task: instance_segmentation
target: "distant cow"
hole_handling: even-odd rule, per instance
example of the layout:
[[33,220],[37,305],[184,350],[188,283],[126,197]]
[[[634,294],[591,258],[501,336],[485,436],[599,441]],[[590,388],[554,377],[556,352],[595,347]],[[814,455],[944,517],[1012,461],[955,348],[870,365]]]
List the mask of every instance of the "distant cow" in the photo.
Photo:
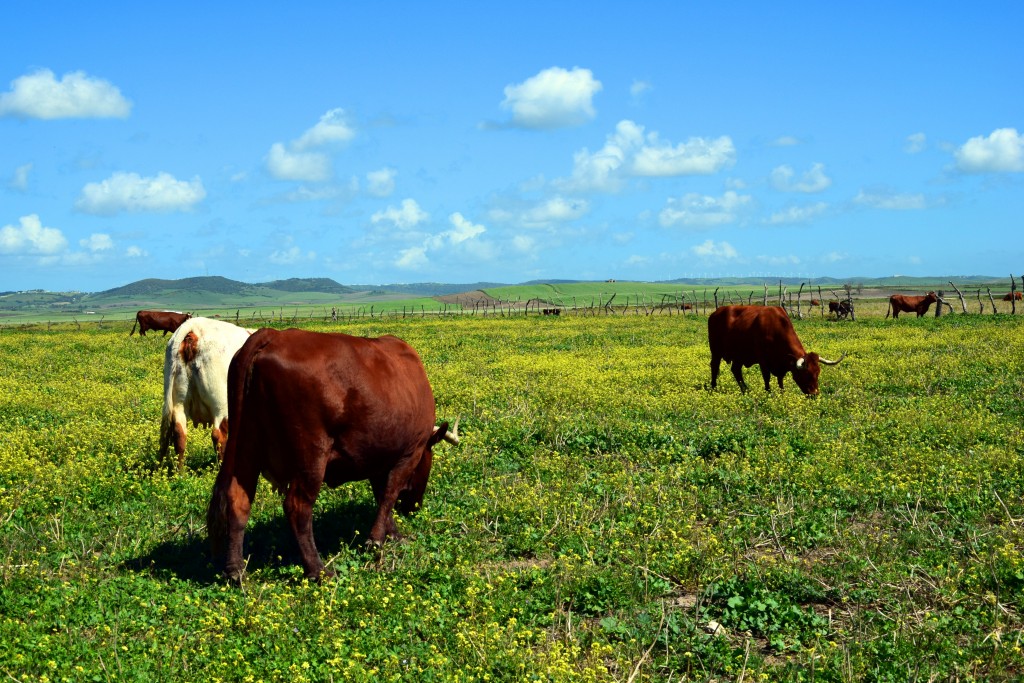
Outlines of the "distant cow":
[[819,306],[821,302],[817,299],[813,299],[813,297],[810,301],[810,305],[813,306]]
[[431,447],[443,439],[458,444],[457,434],[448,431],[446,422],[436,428],[434,396],[420,357],[407,343],[395,337],[365,338],[292,329],[281,331],[264,327],[252,335],[233,358],[228,373],[229,422],[231,426],[222,464],[214,485],[206,519],[214,557],[230,579],[239,580],[243,573],[242,539],[260,474],[284,495],[284,511],[298,545],[306,577],[316,579],[328,574],[316,548],[312,530],[312,508],[322,486],[335,487],[347,481],[369,479],[379,509],[368,539],[376,544],[398,534],[392,514],[397,503],[401,513],[409,513],[421,504],[432,464]]
[[137,312],[135,321],[129,335],[133,335],[138,325],[140,336],[145,336],[147,330],[163,330],[165,337],[168,332],[174,332],[180,327],[182,323],[191,318],[191,314],[168,311],[141,310]]
[[846,301],[829,301],[829,313],[834,314],[837,320],[842,319],[848,316],[852,309],[850,302]]
[[1014,301],[1012,300],[1020,301],[1024,298],[1024,294],[1018,291],[1005,294],[1002,298],[1003,301]]
[[164,382],[164,404],[161,424],[160,459],[164,461],[172,441],[178,458],[177,469],[183,469],[187,435],[187,422],[210,427],[213,445],[219,459],[223,456],[228,430],[227,377],[229,364],[234,354],[248,338],[252,331],[227,322],[201,317],[186,320],[173,334],[165,349]]
[[557,308],[553,308],[551,309],[542,309],[542,314],[545,316],[559,316],[562,310]]
[[898,318],[900,312],[916,312],[918,318],[925,315],[932,304],[939,301],[934,291],[930,291],[925,296],[908,296],[896,294],[890,297],[887,311],[886,318],[891,314],[894,319]]
[[819,393],[818,380],[821,365],[835,365],[842,361],[845,354],[835,361],[823,359],[816,353],[806,353],[787,314],[782,308],[774,306],[720,306],[708,317],[708,332],[711,355],[711,389],[716,388],[721,360],[731,364],[732,373],[743,392],[747,390],[742,373],[743,368],[756,364],[760,366],[766,391],[770,391],[770,376],[776,375],[780,391],[783,387],[783,377],[792,371],[794,381],[805,394],[814,395]]

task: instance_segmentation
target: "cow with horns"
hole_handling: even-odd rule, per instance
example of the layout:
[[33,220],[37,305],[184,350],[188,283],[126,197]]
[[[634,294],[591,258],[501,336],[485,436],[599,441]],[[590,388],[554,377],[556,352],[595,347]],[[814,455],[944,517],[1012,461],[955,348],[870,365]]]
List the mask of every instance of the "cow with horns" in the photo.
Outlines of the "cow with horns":
[[134,334],[136,327],[138,327],[140,336],[145,336],[147,330],[162,330],[165,338],[168,332],[174,333],[187,319],[191,318],[191,314],[169,311],[138,310],[129,337]]
[[851,303],[847,301],[829,301],[829,313],[834,315],[837,320],[843,319],[849,315],[852,310]]
[[334,488],[345,482],[368,479],[378,506],[368,542],[379,544],[398,533],[393,516],[395,507],[405,515],[420,507],[432,465],[431,447],[442,440],[458,444],[457,426],[450,432],[445,422],[435,427],[435,401],[422,361],[414,349],[397,337],[363,338],[344,334],[263,328],[252,335],[233,358],[228,375],[230,434],[208,508],[207,525],[214,557],[230,579],[240,580],[244,572],[242,541],[260,475],[284,495],[283,508],[297,543],[306,578],[317,579],[330,574],[318,554],[312,530],[312,508],[323,485]]
[[919,318],[925,315],[932,304],[938,302],[938,297],[934,291],[930,291],[926,295],[920,296],[910,296],[895,294],[890,297],[887,312],[885,317],[888,318],[891,314],[894,319],[898,318],[900,312],[915,312]]
[[732,373],[744,393],[747,389],[741,370],[756,364],[760,366],[766,391],[770,391],[770,378],[774,374],[782,391],[784,375],[791,372],[794,380],[804,394],[815,395],[819,394],[818,379],[821,365],[835,365],[842,361],[845,354],[835,361],[823,359],[816,353],[806,353],[786,312],[780,307],[729,305],[719,307],[708,317],[708,331],[711,356],[711,388],[716,389],[721,360],[731,364]]

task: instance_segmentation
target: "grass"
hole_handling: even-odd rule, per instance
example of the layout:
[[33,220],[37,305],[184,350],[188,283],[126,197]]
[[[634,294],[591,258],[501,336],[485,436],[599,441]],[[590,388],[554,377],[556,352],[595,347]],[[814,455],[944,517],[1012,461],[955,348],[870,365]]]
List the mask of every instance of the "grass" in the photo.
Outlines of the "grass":
[[162,340],[127,338],[122,329],[67,325],[1,331],[0,347],[0,674],[17,681],[168,680],[869,680],[1016,680],[1023,672],[1020,607],[1024,583],[1024,330],[1018,317],[954,316],[835,323],[813,316],[795,323],[806,348],[847,360],[822,372],[820,399],[805,399],[789,379],[784,393],[762,391],[756,367],[747,370],[750,393],[742,395],[726,372],[719,391],[710,393],[705,319],[697,316],[409,318],[300,323],[312,329],[402,336],[420,351],[434,387],[440,419],[461,416],[462,445],[435,447],[435,467],[421,512],[398,523],[408,537],[373,553],[362,545],[374,512],[368,484],[354,483],[320,494],[314,521],[319,548],[339,577],[320,586],[304,583],[277,496],[262,483],[247,532],[248,577],[242,589],[226,586],[209,565],[203,520],[217,464],[205,430],[191,429],[186,474],[172,477],[156,457],[162,381]]

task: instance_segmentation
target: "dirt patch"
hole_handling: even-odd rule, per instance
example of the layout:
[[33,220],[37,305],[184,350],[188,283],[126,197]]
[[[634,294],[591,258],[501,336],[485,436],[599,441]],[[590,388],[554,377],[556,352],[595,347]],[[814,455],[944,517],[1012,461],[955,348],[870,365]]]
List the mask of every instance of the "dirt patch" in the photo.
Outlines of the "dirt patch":
[[460,305],[464,307],[485,306],[490,306],[496,304],[497,300],[480,290],[474,290],[456,294],[432,297],[437,301],[449,304]]

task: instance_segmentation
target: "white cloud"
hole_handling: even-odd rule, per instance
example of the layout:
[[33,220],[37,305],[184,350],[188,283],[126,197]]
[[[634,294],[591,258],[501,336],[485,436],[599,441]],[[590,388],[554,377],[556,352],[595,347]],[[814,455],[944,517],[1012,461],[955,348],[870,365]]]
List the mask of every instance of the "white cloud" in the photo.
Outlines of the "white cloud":
[[772,145],[781,147],[796,146],[801,144],[801,141],[797,138],[793,136],[781,136],[772,142]]
[[741,195],[732,191],[728,191],[718,198],[690,192],[681,198],[668,198],[668,204],[659,214],[659,222],[664,228],[678,225],[702,228],[724,225],[735,222],[743,208],[751,203],[752,199],[749,195]]
[[28,119],[99,118],[127,118],[131,109],[131,103],[122,96],[118,88],[107,81],[89,76],[80,70],[66,74],[58,82],[50,69],[42,69],[13,80],[10,91],[0,95],[0,116],[11,116]]
[[868,192],[861,190],[854,199],[854,203],[874,208],[889,210],[919,210],[927,207],[927,202],[924,194],[914,193],[897,193],[886,190],[879,190]]
[[475,224],[463,217],[461,213],[457,212],[448,217],[454,229],[443,233],[449,238],[451,242],[457,244],[476,237],[484,233],[486,229],[483,225]]
[[408,269],[416,269],[425,266],[429,262],[426,255],[426,246],[416,246],[401,250],[399,258],[394,262],[397,267]]
[[87,238],[79,240],[79,245],[88,251],[95,252],[106,251],[112,249],[114,245],[112,239],[108,234],[100,233],[94,233]]
[[10,180],[9,185],[12,189],[23,191],[28,190],[29,176],[33,166],[32,162],[16,168]]
[[379,197],[386,197],[391,195],[395,188],[395,178],[398,172],[394,169],[386,168],[367,173],[368,191],[371,195]]
[[847,254],[835,251],[831,251],[823,256],[822,260],[827,263],[835,263],[846,260],[849,256]]
[[533,237],[525,235],[515,235],[512,240],[512,246],[518,251],[522,253],[532,252],[535,248],[537,243]]
[[773,266],[788,266],[800,264],[801,260],[797,256],[793,255],[774,256],[770,255],[761,255],[756,257],[757,262]]
[[829,206],[823,202],[819,202],[814,204],[806,206],[793,206],[774,213],[767,219],[767,223],[775,225],[806,223],[812,220],[826,211]]
[[639,100],[644,94],[652,90],[653,86],[648,82],[641,80],[634,80],[630,88],[630,92],[631,98],[635,101]]
[[690,252],[705,261],[722,261],[733,260],[738,257],[738,252],[727,242],[716,242],[709,239],[698,245],[691,247]]
[[586,214],[589,209],[589,205],[585,200],[575,199],[568,199],[558,195],[526,211],[522,217],[524,224],[536,227],[548,226],[553,223],[563,223],[575,220]]
[[712,174],[735,163],[735,147],[727,135],[715,139],[693,138],[677,145],[661,141],[657,132],[645,133],[644,127],[630,120],[622,120],[617,124],[614,132],[608,135],[604,146],[594,154],[585,148],[574,154],[574,169],[570,178],[556,181],[557,186],[569,191],[590,191],[615,192],[621,190],[627,178],[638,176],[675,176],[699,174]]
[[958,169],[970,173],[1003,172],[1024,172],[1024,135],[1020,134],[1013,128],[1002,128],[994,131],[987,137],[979,136],[971,138],[954,153]]
[[266,158],[266,165],[268,170],[273,177],[280,180],[292,180],[316,182],[330,179],[332,170],[329,157],[321,152],[300,152],[290,151],[281,143],[274,143]]
[[0,229],[0,253],[11,254],[53,255],[64,251],[68,244],[66,239],[60,230],[43,226],[38,215],[31,214],[20,218],[18,226],[6,225]]
[[75,208],[86,213],[102,215],[110,215],[122,212],[169,212],[190,210],[207,195],[198,175],[190,181],[179,181],[169,174],[160,172],[156,177],[141,177],[134,173],[117,172],[103,182],[87,184],[75,204]]
[[137,246],[133,245],[126,248],[125,255],[130,258],[139,258],[148,256],[148,252]]
[[304,252],[299,246],[292,246],[289,248],[281,250],[276,250],[270,254],[268,258],[272,263],[284,265],[289,265],[305,261],[314,260],[316,255],[315,251],[310,251]]
[[265,160],[267,170],[275,179],[317,182],[329,180],[333,173],[330,157],[323,149],[350,141],[356,134],[355,129],[351,126],[343,109],[335,108],[322,115],[317,123],[287,145],[279,142],[273,144]]
[[306,131],[301,137],[292,143],[293,149],[300,152],[333,144],[349,142],[355,135],[355,129],[349,124],[345,111],[339,107],[326,112],[314,126]]
[[711,140],[700,138],[691,138],[686,142],[674,146],[659,143],[656,132],[648,135],[648,144],[638,151],[633,163],[633,173],[642,176],[672,176],[702,174],[712,174],[735,163],[735,149],[730,137],[724,136]]
[[773,186],[778,190],[786,192],[792,192],[813,193],[820,192],[828,188],[833,181],[824,174],[824,164],[815,162],[809,171],[804,172],[799,180],[794,181],[794,171],[790,166],[784,165],[773,169],[770,176]]
[[504,88],[505,99],[501,107],[512,110],[512,124],[522,128],[549,129],[583,124],[596,116],[591,99],[603,86],[588,69],[575,68],[570,71],[559,67],[554,67],[544,70],[520,84],[509,85]]
[[927,143],[926,135],[923,133],[915,133],[907,137],[904,147],[905,151],[910,154],[916,154],[925,150]]
[[387,222],[403,230],[410,229],[429,218],[428,214],[422,210],[414,199],[404,199],[399,207],[391,206],[384,210],[374,213],[371,218],[373,223]]

